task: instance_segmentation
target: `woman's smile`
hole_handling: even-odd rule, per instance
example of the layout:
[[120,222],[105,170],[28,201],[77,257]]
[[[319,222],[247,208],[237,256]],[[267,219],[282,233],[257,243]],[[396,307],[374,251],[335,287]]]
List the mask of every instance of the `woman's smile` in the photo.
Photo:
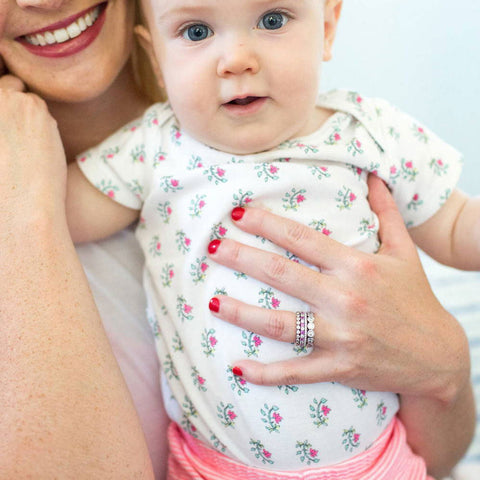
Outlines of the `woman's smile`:
[[80,12],[61,21],[40,29],[18,37],[15,39],[33,54],[48,57],[62,57],[72,55],[84,49],[97,37],[100,32],[105,20],[105,12],[107,3],[103,2]]

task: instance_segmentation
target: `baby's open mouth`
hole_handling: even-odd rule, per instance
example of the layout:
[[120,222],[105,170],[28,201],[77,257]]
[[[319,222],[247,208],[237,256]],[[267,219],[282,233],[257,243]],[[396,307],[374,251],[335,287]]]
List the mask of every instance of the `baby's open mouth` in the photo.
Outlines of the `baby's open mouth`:
[[68,25],[65,27],[52,30],[43,30],[37,33],[29,34],[19,37],[28,43],[35,46],[43,46],[63,43],[77,37],[89,28],[95,23],[99,16],[106,6],[106,2],[93,7],[78,17]]
[[238,98],[231,101],[226,104],[235,105],[240,105],[242,106],[247,105],[262,97],[250,96],[243,98]]

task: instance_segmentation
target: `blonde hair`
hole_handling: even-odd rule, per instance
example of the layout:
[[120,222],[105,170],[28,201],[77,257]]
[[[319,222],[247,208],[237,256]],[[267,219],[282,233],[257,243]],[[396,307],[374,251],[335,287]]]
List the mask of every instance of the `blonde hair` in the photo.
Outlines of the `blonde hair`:
[[[164,90],[160,88],[152,68],[148,57],[146,53],[139,43],[135,35],[131,59],[134,68],[135,80],[141,92],[147,96],[153,103],[166,100],[166,94]],[[135,0],[135,25],[141,25],[146,26],[146,22],[140,6],[140,0]]]

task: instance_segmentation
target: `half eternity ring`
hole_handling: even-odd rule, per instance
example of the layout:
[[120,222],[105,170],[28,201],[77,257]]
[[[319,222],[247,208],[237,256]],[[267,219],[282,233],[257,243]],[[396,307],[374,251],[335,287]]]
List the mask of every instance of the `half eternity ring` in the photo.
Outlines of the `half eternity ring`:
[[300,347],[298,348],[313,347],[314,346],[315,324],[315,317],[313,312],[296,312],[296,329],[295,346]]

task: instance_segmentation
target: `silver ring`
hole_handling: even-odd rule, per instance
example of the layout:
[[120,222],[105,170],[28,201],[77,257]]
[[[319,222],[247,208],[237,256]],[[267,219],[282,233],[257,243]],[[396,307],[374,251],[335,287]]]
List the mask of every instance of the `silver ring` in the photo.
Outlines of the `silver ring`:
[[301,348],[307,347],[311,348],[314,346],[315,328],[315,317],[313,312],[304,312],[296,311],[296,327],[295,346]]

